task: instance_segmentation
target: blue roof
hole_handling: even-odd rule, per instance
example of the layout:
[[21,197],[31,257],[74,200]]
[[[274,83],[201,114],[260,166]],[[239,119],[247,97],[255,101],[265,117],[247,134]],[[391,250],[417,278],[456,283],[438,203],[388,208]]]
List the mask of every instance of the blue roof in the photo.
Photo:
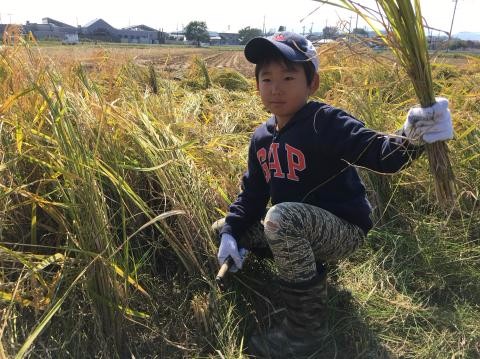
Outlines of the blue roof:
[[102,19],[98,18],[95,18],[97,19],[92,20],[84,25],[84,27],[88,27],[92,25],[98,21]]

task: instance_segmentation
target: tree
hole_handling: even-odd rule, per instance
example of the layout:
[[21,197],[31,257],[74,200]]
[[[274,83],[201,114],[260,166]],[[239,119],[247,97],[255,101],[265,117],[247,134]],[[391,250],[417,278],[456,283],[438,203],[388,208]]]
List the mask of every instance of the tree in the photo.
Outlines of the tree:
[[368,37],[368,33],[365,29],[361,28],[357,28],[353,29],[353,34],[360,36]]
[[248,26],[238,31],[240,43],[244,46],[247,42],[256,37],[262,36],[262,30],[255,28],[251,28]]
[[194,41],[196,41],[198,47],[200,46],[200,42],[202,41],[206,42],[209,41],[209,34],[207,28],[206,22],[202,21],[190,21],[192,22],[188,23],[185,29],[185,33],[187,40]]
[[323,28],[323,37],[326,39],[332,39],[338,36],[339,31],[337,27],[333,26],[327,26]]

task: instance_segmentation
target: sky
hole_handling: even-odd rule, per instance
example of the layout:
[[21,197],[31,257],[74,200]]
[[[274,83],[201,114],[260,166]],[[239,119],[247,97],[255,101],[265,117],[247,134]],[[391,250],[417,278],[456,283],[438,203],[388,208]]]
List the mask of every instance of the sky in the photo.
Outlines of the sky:
[[[116,28],[142,24],[169,32],[180,30],[192,20],[205,21],[209,30],[220,32],[235,32],[247,26],[263,29],[265,23],[265,30],[276,29],[282,25],[288,30],[299,32],[321,32],[325,26],[337,26],[341,20],[347,23],[351,22],[351,27],[366,27],[365,23],[346,11],[311,0],[238,0],[234,1],[216,0],[182,0],[166,1],[138,0],[132,1],[114,0],[52,0],[48,1],[29,0],[15,1],[1,1],[5,4],[0,6],[0,23],[19,23],[23,24],[27,21],[40,23],[45,16],[73,25],[83,25],[96,18],[101,18]],[[456,0],[420,0],[423,15],[429,26],[449,32]],[[465,32],[480,32],[480,0],[458,0],[452,33]],[[372,0],[356,0],[365,5],[372,5]],[[312,15],[310,13],[320,6]]]

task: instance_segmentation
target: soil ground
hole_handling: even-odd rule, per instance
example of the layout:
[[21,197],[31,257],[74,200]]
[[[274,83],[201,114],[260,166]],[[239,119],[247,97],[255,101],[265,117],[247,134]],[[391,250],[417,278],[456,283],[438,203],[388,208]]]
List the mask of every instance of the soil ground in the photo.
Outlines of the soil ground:
[[108,57],[111,62],[112,58],[119,62],[129,58],[133,59],[136,63],[148,65],[152,63],[155,67],[172,72],[188,67],[193,56],[198,56],[204,60],[209,68],[230,68],[234,69],[248,77],[254,76],[254,66],[245,59],[242,48],[235,49],[223,48],[201,48],[173,47],[161,46],[141,48],[133,47],[90,45],[80,45],[67,47],[63,46],[41,47],[40,51],[47,54],[56,62],[66,59],[73,60],[87,65],[92,65],[97,64]]

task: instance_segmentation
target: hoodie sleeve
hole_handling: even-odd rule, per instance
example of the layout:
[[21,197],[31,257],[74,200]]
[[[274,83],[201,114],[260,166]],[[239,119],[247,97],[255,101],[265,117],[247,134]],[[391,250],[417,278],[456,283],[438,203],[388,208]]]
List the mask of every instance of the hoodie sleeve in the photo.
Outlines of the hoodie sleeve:
[[237,241],[249,226],[260,220],[265,213],[266,206],[270,197],[269,192],[269,188],[259,162],[256,156],[256,149],[254,137],[253,136],[250,145],[248,155],[248,169],[244,174],[242,180],[241,191],[234,203],[230,205],[228,214],[226,215],[225,223],[219,234],[227,233],[231,234]]
[[325,149],[353,165],[364,167],[368,169],[383,173],[395,173],[409,165],[411,161],[419,157],[423,151],[423,146],[416,146],[399,136],[380,133],[365,127],[363,123],[340,109],[331,108],[326,114],[328,119],[324,124],[322,131],[326,134]]

